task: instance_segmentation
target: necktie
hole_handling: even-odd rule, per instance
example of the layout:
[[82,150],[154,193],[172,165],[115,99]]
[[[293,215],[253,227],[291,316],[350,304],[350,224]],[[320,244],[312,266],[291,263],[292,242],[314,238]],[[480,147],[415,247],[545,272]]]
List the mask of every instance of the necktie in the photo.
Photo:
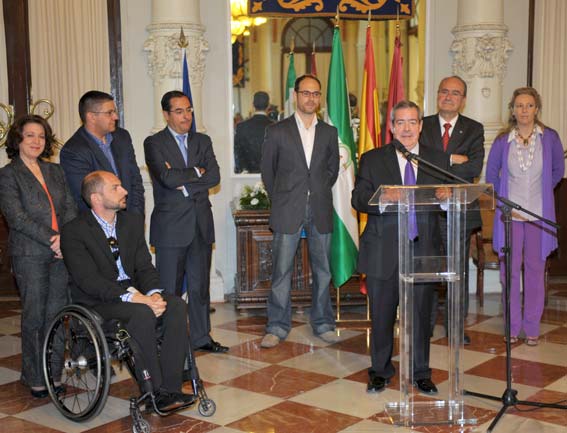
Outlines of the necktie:
[[444,151],[447,151],[447,149],[450,137],[449,132],[451,125],[450,123],[445,123],[443,126],[445,130],[444,131],[442,138],[443,146]]
[[[415,210],[413,206],[411,206],[408,213],[408,236],[410,240],[414,240],[418,236],[418,232],[416,216]],[[404,185],[416,185],[416,180],[414,171],[411,162],[407,161],[405,169],[404,178]]]
[[177,138],[179,148],[182,154],[186,166],[187,166],[188,160],[187,149],[185,145],[185,135],[176,135],[176,140]]

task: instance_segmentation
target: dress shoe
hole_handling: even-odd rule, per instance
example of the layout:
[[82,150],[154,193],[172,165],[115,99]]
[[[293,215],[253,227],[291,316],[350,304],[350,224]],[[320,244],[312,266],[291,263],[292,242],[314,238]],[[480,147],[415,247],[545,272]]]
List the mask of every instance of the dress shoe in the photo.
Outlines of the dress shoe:
[[369,381],[367,385],[367,392],[370,393],[378,393],[383,391],[390,382],[389,378],[384,378],[370,373],[369,377]]
[[189,405],[195,401],[195,396],[193,395],[174,392],[168,392],[163,390],[158,392],[157,396],[155,398],[155,403],[159,411],[168,412]]
[[197,348],[196,349],[196,350],[209,352],[214,353],[223,353],[228,352],[229,348],[225,346],[223,346],[219,343],[213,340],[210,341],[210,342]]
[[272,348],[278,345],[280,341],[279,337],[273,334],[267,333],[263,338],[260,344],[261,348]]
[[437,394],[438,390],[434,383],[429,379],[418,379],[414,381],[414,386],[421,392],[425,394]]
[[464,338],[463,339],[464,345],[469,345],[471,344],[471,340],[469,336],[466,334],[464,334]]
[[175,392],[177,393],[171,393],[179,400],[183,401],[185,405],[190,405],[196,402],[197,398],[197,396],[193,394],[188,394],[180,392]]

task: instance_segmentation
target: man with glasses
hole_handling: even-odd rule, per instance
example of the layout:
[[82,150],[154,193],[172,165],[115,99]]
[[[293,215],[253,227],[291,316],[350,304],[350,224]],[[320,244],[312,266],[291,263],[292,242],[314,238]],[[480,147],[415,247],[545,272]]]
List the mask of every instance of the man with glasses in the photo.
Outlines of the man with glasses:
[[[445,152],[450,158],[450,171],[470,182],[474,182],[482,170],[484,158],[484,129],[481,123],[460,114],[466,102],[467,86],[465,81],[456,75],[442,79],[439,85],[437,99],[438,113],[424,118],[420,142],[425,147],[429,147]],[[481,218],[478,204],[476,201],[469,210],[465,220],[466,230],[462,231],[461,243],[465,253],[461,258],[462,275],[464,282],[461,286],[463,290],[461,295],[463,300],[463,317],[468,313],[469,295],[468,288],[469,262],[468,258],[469,254],[471,233],[481,226]],[[443,244],[447,246],[447,223],[446,214],[441,214],[439,222]],[[437,300],[433,304],[432,329],[435,323],[437,308]],[[447,334],[447,302],[445,302],[445,312],[444,317],[445,331]],[[464,335],[464,344],[470,344],[470,336]]]
[[[183,366],[188,342],[184,338],[186,326],[186,306],[180,299],[162,292],[158,274],[152,263],[144,235],[144,216],[125,212],[127,191],[113,172],[97,171],[87,175],[83,180],[81,189],[83,198],[92,210],[83,213],[63,227],[61,237],[61,248],[65,257],[65,263],[72,278],[72,300],[90,307],[106,320],[118,319],[140,347],[143,360],[152,380],[157,405],[160,410],[169,410],[189,405],[195,401],[195,395],[181,393]],[[156,328],[159,324],[161,328],[161,351],[158,358]],[[139,378],[143,372],[137,371]]]
[[124,129],[117,127],[118,116],[113,97],[107,93],[93,90],[86,92],[79,100],[79,116],[83,124],[64,145],[60,154],[60,162],[71,190],[80,210],[88,209],[87,205],[80,195],[81,183],[87,174],[97,170],[105,170],[113,173],[118,177],[129,192],[127,199],[127,208],[129,212],[145,215],[145,208],[144,189],[141,174],[137,162],[130,134]]
[[[388,145],[368,151],[362,155],[351,200],[352,208],[368,214],[367,225],[360,239],[360,248],[358,260],[358,271],[367,275],[367,284],[372,324],[370,342],[371,367],[368,372],[367,392],[383,392],[395,374],[395,367],[392,358],[394,354],[394,327],[399,303],[398,216],[395,212],[381,212],[378,206],[370,206],[368,202],[378,188],[384,185],[424,185],[445,183],[444,176],[437,173],[424,164],[408,161],[401,150],[406,150],[433,164],[448,169],[448,158],[444,153],[421,145],[419,135],[422,128],[422,117],[420,108],[412,101],[402,100],[392,108],[390,120],[394,140]],[[420,393],[435,394],[439,391],[431,379],[430,356],[430,331],[429,326],[434,287],[431,283],[416,282],[412,290],[414,324],[412,345],[413,355],[412,373],[415,386]],[[436,212],[413,212],[409,212],[408,234],[415,256],[438,256],[439,237]]]
[[332,187],[338,177],[339,163],[338,134],[337,129],[318,119],[316,115],[321,99],[321,84],[315,76],[304,75],[297,78],[294,88],[296,111],[293,115],[267,128],[261,164],[261,176],[271,200],[270,227],[273,231],[272,254],[272,284],[267,306],[268,323],[261,347],[273,348],[286,338],[291,328],[291,281],[294,259],[301,237],[307,237],[310,262],[313,276],[310,321],[314,334],[326,342],[333,343],[338,341],[329,290],[331,276],[330,267],[331,237],[333,229],[333,218]]
[[185,277],[187,290],[191,343],[194,349],[217,353],[227,352],[228,348],[211,339],[209,282],[212,248],[215,238],[211,203],[208,196],[209,189],[219,184],[220,174],[211,140],[207,135],[191,131],[193,107],[185,94],[179,91],[169,91],[162,96],[161,105],[167,127],[144,140],[145,159],[152,179],[154,202],[150,228],[150,243],[155,247],[157,269],[160,275],[160,285],[168,294],[181,296]]

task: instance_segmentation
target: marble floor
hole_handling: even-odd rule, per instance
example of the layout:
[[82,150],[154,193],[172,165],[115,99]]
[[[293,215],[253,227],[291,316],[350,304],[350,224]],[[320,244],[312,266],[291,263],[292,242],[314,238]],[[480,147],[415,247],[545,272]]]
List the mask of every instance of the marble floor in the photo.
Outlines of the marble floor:
[[[398,381],[394,380],[382,394],[366,394],[367,368],[370,364],[367,329],[350,327],[339,329],[341,342],[330,345],[313,336],[307,321],[307,313],[294,314],[293,330],[285,342],[272,350],[259,349],[266,319],[263,312],[238,313],[231,304],[221,304],[211,317],[214,338],[231,348],[227,354],[198,354],[197,363],[208,394],[216,402],[217,412],[209,418],[201,417],[194,407],[165,418],[145,414],[154,432],[187,433],[205,432],[224,433],[250,432],[259,433],[313,433],[426,432],[457,432],[459,428],[444,425],[422,426],[412,429],[392,426],[384,412],[384,403],[398,399]],[[66,420],[47,399],[34,399],[18,381],[21,363],[19,301],[0,297],[0,432],[100,432],[111,433],[132,431],[128,410],[128,398],[136,393],[136,388],[126,371],[118,371],[113,380],[109,397],[102,414],[82,425]],[[567,284],[554,284],[551,290],[542,325],[542,336],[538,347],[528,347],[520,341],[512,347],[512,370],[513,386],[521,400],[567,403]],[[499,294],[487,294],[483,308],[479,308],[475,298],[471,297],[471,312],[467,320],[467,331],[473,343],[464,350],[465,389],[498,396],[505,390],[505,347],[502,337],[503,324]],[[567,410],[537,409],[519,406],[508,410],[495,429],[494,433],[566,433]],[[442,396],[448,389],[446,342],[438,325],[432,341],[431,360],[433,376]],[[466,397],[467,409],[479,420],[476,426],[466,427],[466,431],[485,431],[501,406],[500,402]]]

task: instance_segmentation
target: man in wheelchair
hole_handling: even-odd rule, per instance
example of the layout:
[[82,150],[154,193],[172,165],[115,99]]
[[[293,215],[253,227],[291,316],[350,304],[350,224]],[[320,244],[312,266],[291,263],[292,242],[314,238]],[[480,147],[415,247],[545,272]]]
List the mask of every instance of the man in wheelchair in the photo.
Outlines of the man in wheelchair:
[[[161,411],[168,411],[191,404],[197,399],[195,395],[182,393],[182,375],[186,354],[187,334],[187,306],[180,298],[168,295],[159,289],[159,276],[151,261],[151,257],[144,236],[144,216],[125,212],[127,191],[123,188],[120,181],[114,174],[104,171],[95,171],[86,176],[82,183],[82,196],[91,209],[83,213],[62,228],[61,247],[67,268],[72,278],[71,298],[73,302],[87,306],[98,313],[104,320],[118,319],[129,334],[138,344],[145,363],[147,372],[136,371],[138,382],[149,373],[157,407]],[[160,329],[161,350],[158,357],[158,325]]]

